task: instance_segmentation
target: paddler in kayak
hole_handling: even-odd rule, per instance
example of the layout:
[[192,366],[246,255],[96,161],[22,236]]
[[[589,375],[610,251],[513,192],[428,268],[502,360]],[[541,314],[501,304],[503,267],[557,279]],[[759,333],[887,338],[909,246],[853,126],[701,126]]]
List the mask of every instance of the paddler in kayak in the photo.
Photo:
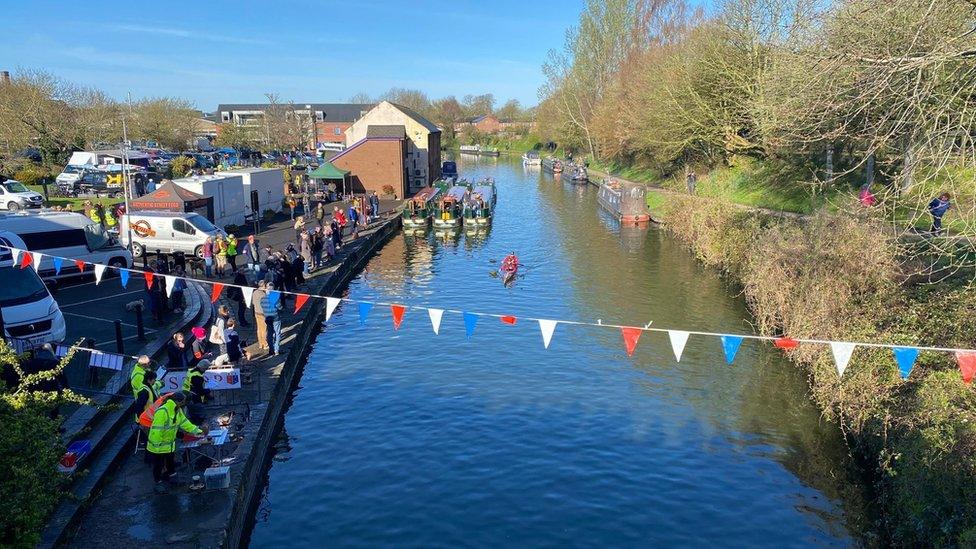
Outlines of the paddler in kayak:
[[502,274],[503,282],[507,283],[515,277],[519,266],[519,261],[517,256],[514,251],[504,258],[500,269]]

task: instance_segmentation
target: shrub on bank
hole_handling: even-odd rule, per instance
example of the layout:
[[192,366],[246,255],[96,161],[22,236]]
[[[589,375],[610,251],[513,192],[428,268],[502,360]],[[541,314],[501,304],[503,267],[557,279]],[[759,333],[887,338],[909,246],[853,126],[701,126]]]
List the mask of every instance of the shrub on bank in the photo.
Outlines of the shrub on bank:
[[[976,340],[976,293],[961,285],[909,286],[901,269],[896,243],[870,217],[857,218],[819,213],[805,220],[783,219],[741,209],[721,200],[670,194],[662,215],[669,230],[690,246],[700,261],[720,269],[740,284],[762,334],[809,338],[968,347]],[[787,355],[808,370],[811,396],[828,418],[840,425],[850,446],[875,479],[880,500],[883,531],[898,545],[962,545],[976,542],[976,404],[976,391],[963,383],[953,358],[945,353],[922,353],[908,381],[902,381],[890,349],[858,348],[841,379],[826,345],[802,345]]]

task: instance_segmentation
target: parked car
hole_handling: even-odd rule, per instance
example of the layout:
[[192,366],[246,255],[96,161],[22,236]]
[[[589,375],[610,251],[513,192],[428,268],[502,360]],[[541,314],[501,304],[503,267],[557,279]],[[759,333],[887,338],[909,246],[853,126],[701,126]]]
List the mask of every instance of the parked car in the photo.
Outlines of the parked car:
[[[3,312],[4,328],[3,337],[14,339],[25,348],[35,347],[47,343],[60,343],[66,338],[66,328],[64,318],[57,303],[37,273],[31,268],[21,268],[13,263],[13,255],[9,247],[26,249],[25,243],[14,233],[7,231],[0,231],[0,290],[0,308]],[[14,348],[22,348],[19,344]]]
[[17,180],[9,179],[0,184],[0,210],[17,211],[22,209],[39,208],[43,207],[43,195],[29,189]]

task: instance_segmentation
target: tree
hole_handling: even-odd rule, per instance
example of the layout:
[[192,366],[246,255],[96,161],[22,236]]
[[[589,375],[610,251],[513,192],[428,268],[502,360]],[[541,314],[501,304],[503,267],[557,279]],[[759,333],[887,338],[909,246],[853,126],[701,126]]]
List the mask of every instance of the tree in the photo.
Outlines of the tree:
[[193,138],[196,121],[200,116],[199,112],[195,110],[190,102],[185,99],[162,97],[143,99],[132,105],[129,118],[129,136],[136,139],[157,141],[162,147],[178,150],[182,150],[187,147]]
[[218,126],[218,133],[214,144],[220,147],[230,147],[238,150],[256,148],[260,140],[258,133],[257,128],[250,126],[243,125],[239,126],[232,123],[226,123]]
[[431,104],[429,99],[426,94],[418,90],[394,87],[389,90],[380,97],[380,99],[392,102],[409,108],[425,116],[429,115],[431,111]]
[[520,103],[517,99],[511,99],[495,112],[495,114],[499,119],[507,121],[517,121],[522,119],[524,111]]
[[494,110],[495,98],[493,94],[487,93],[488,94],[476,95],[467,94],[463,97],[462,102],[466,117],[474,117],[482,115],[492,114]]
[[359,92],[348,99],[349,103],[358,104],[370,104],[375,102],[370,95],[365,92]]
[[69,390],[53,390],[74,352],[70,352],[52,369],[33,372],[25,370],[22,357],[15,354],[5,341],[0,340],[0,368],[3,372],[3,378],[17,380],[16,386],[6,386],[0,381],[0,422],[4,427],[0,432],[0,463],[4,464],[4,474],[0,476],[0,497],[8,507],[5,513],[0,514],[0,544],[7,546],[33,546],[39,539],[39,532],[62,494],[60,490],[62,478],[55,468],[65,450],[58,431],[61,422],[53,412],[65,403],[91,404]]
[[431,106],[432,120],[445,131],[446,136],[452,139],[456,137],[455,126],[464,119],[464,113],[461,105],[453,95],[436,101]]
[[269,104],[264,114],[264,126],[266,142],[270,149],[279,151],[288,150],[305,150],[312,141],[313,118],[314,114],[292,102],[282,102],[277,94],[269,93],[265,95]]
[[62,162],[72,150],[84,147],[95,139],[103,139],[118,142],[116,106],[97,90],[76,86],[47,73],[35,71],[24,71],[14,76],[9,84],[0,84],[0,145],[10,152],[30,146],[38,148],[41,152],[45,162]]

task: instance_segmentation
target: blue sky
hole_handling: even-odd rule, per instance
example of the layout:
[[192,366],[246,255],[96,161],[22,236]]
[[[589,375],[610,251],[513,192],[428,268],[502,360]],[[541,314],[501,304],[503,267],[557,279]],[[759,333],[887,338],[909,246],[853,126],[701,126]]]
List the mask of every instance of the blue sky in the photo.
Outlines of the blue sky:
[[139,1],[32,0],[2,2],[5,38],[0,41],[0,69],[42,69],[71,81],[101,89],[114,97],[178,96],[190,99],[203,111],[213,110],[219,102],[259,102],[267,92],[277,92],[284,100],[325,102],[345,101],[360,90],[375,96],[394,86],[421,89],[432,97],[494,92],[499,104],[510,97],[534,106],[542,79],[540,67],[549,49],[562,47],[565,29],[576,22],[583,0],[548,1],[388,0],[338,0],[261,2],[210,0],[146,3]]

